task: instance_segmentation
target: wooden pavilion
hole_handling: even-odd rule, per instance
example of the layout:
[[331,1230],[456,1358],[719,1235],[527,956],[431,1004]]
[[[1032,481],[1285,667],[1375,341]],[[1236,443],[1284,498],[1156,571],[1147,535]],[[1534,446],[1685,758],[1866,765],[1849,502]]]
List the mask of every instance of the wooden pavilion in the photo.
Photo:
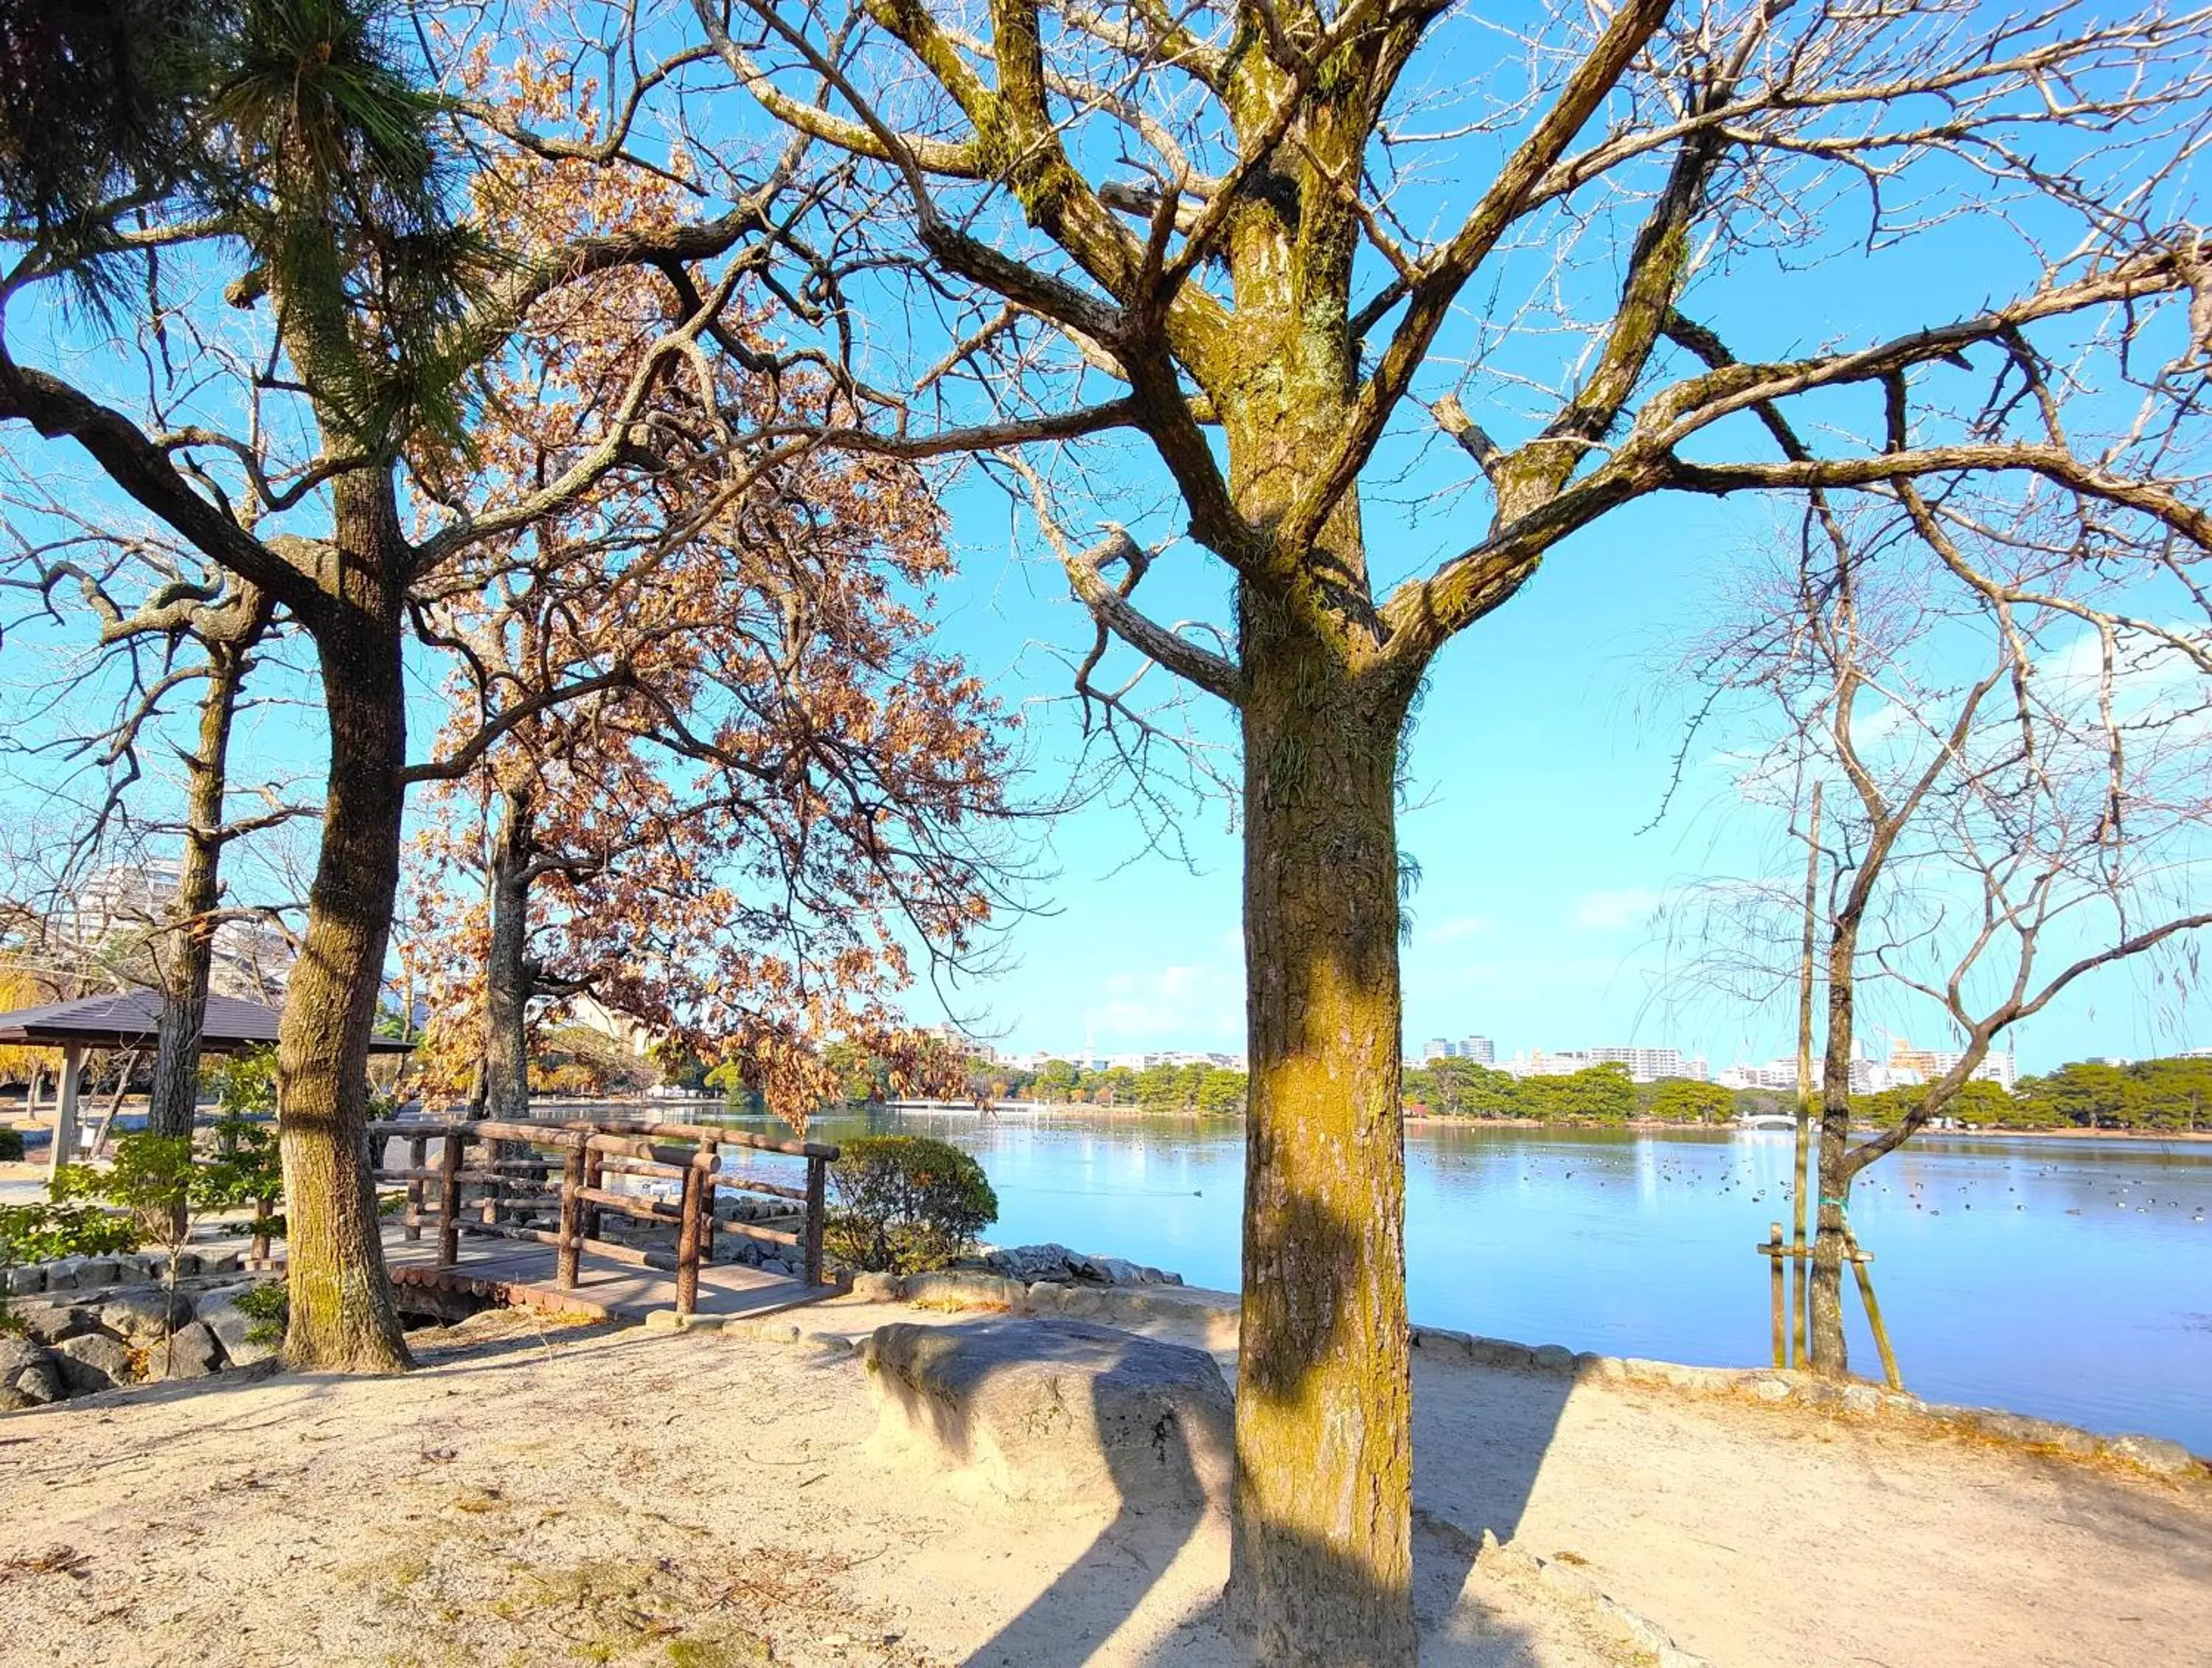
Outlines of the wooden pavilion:
[[[143,988],[0,1013],[0,1044],[58,1048],[64,1056],[49,1171],[70,1160],[78,1146],[77,1086],[86,1053],[96,1050],[152,1050],[157,1043],[163,995],[157,990]],[[227,1054],[278,1040],[281,1010],[246,1000],[210,994],[207,999],[200,1044],[203,1054]],[[371,1052],[405,1052],[412,1044],[378,1036],[370,1039]]]

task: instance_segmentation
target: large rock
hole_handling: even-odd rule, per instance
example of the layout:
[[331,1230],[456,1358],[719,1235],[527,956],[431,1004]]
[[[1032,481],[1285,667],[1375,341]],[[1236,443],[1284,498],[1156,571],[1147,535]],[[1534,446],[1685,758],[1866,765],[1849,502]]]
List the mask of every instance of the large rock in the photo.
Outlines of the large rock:
[[148,1349],[149,1374],[173,1379],[196,1379],[222,1370],[224,1354],[214,1332],[205,1324],[197,1321],[179,1329],[166,1346],[158,1344]]
[[46,1289],[46,1274],[43,1264],[10,1266],[0,1273],[4,1275],[4,1290],[7,1296],[28,1295],[42,1292]]
[[50,1352],[25,1337],[0,1334],[0,1411],[12,1411],[58,1401],[67,1393],[59,1367]]
[[123,1342],[105,1334],[95,1332],[69,1338],[57,1346],[55,1351],[65,1384],[70,1394],[88,1394],[130,1382],[135,1378],[131,1352]]
[[985,1253],[981,1261],[989,1272],[1028,1285],[1040,1282],[1072,1283],[1127,1287],[1182,1283],[1181,1276],[1123,1258],[1084,1255],[1054,1242],[1039,1245],[994,1248]]
[[248,1336],[258,1323],[238,1307],[237,1299],[255,1288],[258,1282],[248,1282],[209,1290],[199,1294],[196,1306],[198,1318],[214,1335],[231,1366],[250,1366],[270,1358],[277,1353],[277,1342],[253,1341]]
[[161,1340],[173,1326],[180,1326],[191,1320],[194,1313],[191,1294],[180,1290],[173,1294],[161,1287],[144,1286],[123,1288],[104,1296],[99,1310],[101,1324],[132,1343],[145,1347]]
[[70,1337],[99,1330],[99,1311],[94,1307],[60,1302],[20,1305],[13,1312],[22,1322],[29,1336],[39,1343],[51,1346]]
[[1008,1496],[1198,1510],[1226,1504],[1233,1469],[1233,1403],[1219,1368],[1206,1353],[1078,1321],[1008,1317],[935,1327],[900,1322],[878,1329],[862,1351],[879,1405],[878,1444],[980,1477]]

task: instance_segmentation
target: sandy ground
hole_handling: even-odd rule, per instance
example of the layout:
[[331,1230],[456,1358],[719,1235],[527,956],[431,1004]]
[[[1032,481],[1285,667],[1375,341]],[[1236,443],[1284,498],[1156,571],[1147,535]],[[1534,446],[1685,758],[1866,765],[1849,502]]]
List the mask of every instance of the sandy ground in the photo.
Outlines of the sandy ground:
[[[422,1342],[425,1370],[400,1380],[226,1377],[98,1397],[0,1420],[0,1664],[618,1664],[1135,1665],[1207,1668],[1231,1659],[1211,1616],[1228,1555],[1219,1521],[1012,1504],[872,1451],[874,1406],[850,1352],[703,1334],[584,1329],[544,1332],[520,1313],[489,1315]],[[1470,1553],[1483,1527],[1568,1564],[1719,1665],[2201,1665],[2212,1629],[2212,1486],[2168,1484],[1972,1440],[1834,1421],[1806,1411],[1432,1362],[1417,1371],[1417,1551],[1425,1664],[1567,1668],[1647,1661],[1582,1603]],[[842,1300],[799,1312],[802,1325],[855,1336],[886,1319],[959,1317]]]

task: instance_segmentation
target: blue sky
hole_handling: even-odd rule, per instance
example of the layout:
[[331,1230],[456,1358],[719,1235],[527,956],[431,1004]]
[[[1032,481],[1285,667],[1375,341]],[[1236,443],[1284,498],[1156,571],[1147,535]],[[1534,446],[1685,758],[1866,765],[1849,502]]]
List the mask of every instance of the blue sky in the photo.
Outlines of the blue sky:
[[[1412,751],[1413,784],[1400,838],[1423,869],[1404,961],[1405,1037],[1415,1050],[1430,1036],[1488,1035],[1501,1051],[1630,1043],[1676,1045],[1720,1064],[1794,1051],[1794,999],[1754,1009],[1668,978],[1659,908],[1671,891],[1704,875],[1772,872],[1776,831],[1766,813],[1741,805],[1707,746],[1685,791],[1655,829],[1680,734],[1681,713],[1663,670],[1681,636],[1708,622],[1715,569],[1746,559],[1769,522],[1759,509],[1677,499],[1639,507],[1559,552],[1522,594],[1446,648],[1433,674]],[[1238,843],[1223,804],[1194,807],[1180,824],[1194,865],[1151,851],[1129,812],[1102,801],[1059,819],[1049,839],[1054,876],[1038,895],[1049,911],[1012,924],[1012,968],[956,992],[951,1010],[1005,1049],[1243,1048]],[[1060,667],[1030,644],[1085,640],[1055,569],[1008,550],[1002,508],[972,491],[952,498],[964,574],[943,602],[944,627],[1012,698],[1028,696],[1043,786],[1075,740]],[[2144,971],[2109,970],[2031,1024],[2014,1039],[2024,1070],[2096,1054],[2149,1055],[2200,1041]],[[1948,1040],[1930,1010],[1892,1004],[1880,1023],[1926,1046]],[[1370,545],[1389,539],[1388,514],[1370,515]],[[921,992],[915,1011],[933,1020],[944,1011]]]
[[[1510,1050],[1630,1042],[1675,1044],[1713,1059],[1762,1058],[1791,1046],[1790,1005],[1749,1011],[1668,983],[1655,911],[1671,889],[1702,874],[1770,873],[1777,834],[1765,814],[1741,807],[1701,745],[1686,788],[1656,830],[1682,716],[1664,672],[1672,645],[1708,623],[1716,579],[1765,537],[1770,511],[1675,498],[1631,507],[1559,550],[1520,597],[1445,649],[1433,673],[1415,741],[1401,844],[1422,867],[1404,977],[1407,1038],[1481,1032]],[[1189,865],[1150,849],[1136,818],[1107,794],[1061,818],[1048,835],[1036,912],[1008,926],[1009,968],[952,993],[953,1013],[1006,1047],[1241,1048],[1243,1039],[1237,842],[1225,804],[1189,804],[1178,826]],[[1716,266],[1701,277],[1692,310],[1723,323],[1739,355],[1767,358],[1878,338],[1982,307],[2020,282],[2020,247],[1991,216],[1952,219],[1901,250],[1867,252],[1853,211],[1838,213],[1817,252],[1782,246]],[[1088,641],[1086,621],[997,490],[970,478],[949,495],[964,572],[939,600],[943,631],[1028,719],[1040,795],[1062,786],[1077,743],[1060,651]],[[1370,560],[1384,586],[1478,538],[1487,502],[1462,490],[1470,469],[1414,412],[1370,469],[1365,510]],[[2188,1010],[2142,972],[2109,973],[2035,1022],[2019,1042],[2024,1065],[2039,1067],[2091,1053],[2144,1054],[2193,1043]],[[1451,384],[1451,353],[1466,355],[1468,405],[1510,445],[1535,408],[1515,391],[1515,377],[1549,378],[1555,344],[1540,331],[1488,357],[1466,319],[1424,392]],[[1147,541],[1174,532],[1153,465],[1137,456],[1099,468],[1091,511],[1124,520]],[[1160,617],[1226,618],[1225,587],[1184,545],[1148,579],[1142,596]],[[248,723],[256,754],[319,776],[319,729],[311,711],[272,707]],[[1469,141],[1401,204],[1446,223],[1488,154]],[[1569,290],[1607,295],[1619,252],[1602,234],[1576,247]],[[1547,244],[1506,258],[1505,295],[1541,291],[1561,257]],[[1924,1044],[1942,1041],[1942,1026],[1899,1011],[1884,1020]],[[22,462],[82,472],[76,460],[26,443]],[[1449,103],[1452,41],[1426,61]],[[915,993],[918,1019],[943,1012],[927,987]],[[1867,411],[1819,412],[1863,427]]]

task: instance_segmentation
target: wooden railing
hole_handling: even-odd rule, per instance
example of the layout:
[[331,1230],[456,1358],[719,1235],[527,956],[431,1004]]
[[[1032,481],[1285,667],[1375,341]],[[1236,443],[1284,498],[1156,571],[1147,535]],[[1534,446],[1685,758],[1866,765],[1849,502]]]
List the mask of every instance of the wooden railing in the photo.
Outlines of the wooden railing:
[[[405,1183],[408,1196],[401,1221],[405,1239],[419,1241],[426,1227],[438,1232],[437,1266],[455,1265],[462,1233],[546,1244],[556,1248],[556,1281],[566,1290],[576,1288],[582,1253],[674,1274],[678,1314],[695,1312],[701,1266],[712,1263],[716,1233],[742,1237],[798,1253],[802,1279],[810,1288],[823,1284],[823,1238],[827,1166],[840,1154],[836,1146],[786,1141],[722,1127],[660,1123],[623,1123],[394,1120],[368,1124],[369,1165],[379,1183]],[[801,1221],[796,1231],[717,1216],[715,1197],[723,1190],[788,1201]],[[727,1148],[804,1158],[805,1185],[799,1188],[721,1166]],[[676,1229],[673,1252],[603,1239],[602,1218],[608,1211]],[[674,1202],[609,1188],[609,1176],[640,1176],[676,1180],[679,1195]],[[406,1163],[386,1166],[381,1158],[392,1140],[406,1141]],[[544,1213],[557,1209],[557,1227],[548,1230],[516,1219]],[[429,1162],[431,1142],[440,1143],[437,1165]]]

